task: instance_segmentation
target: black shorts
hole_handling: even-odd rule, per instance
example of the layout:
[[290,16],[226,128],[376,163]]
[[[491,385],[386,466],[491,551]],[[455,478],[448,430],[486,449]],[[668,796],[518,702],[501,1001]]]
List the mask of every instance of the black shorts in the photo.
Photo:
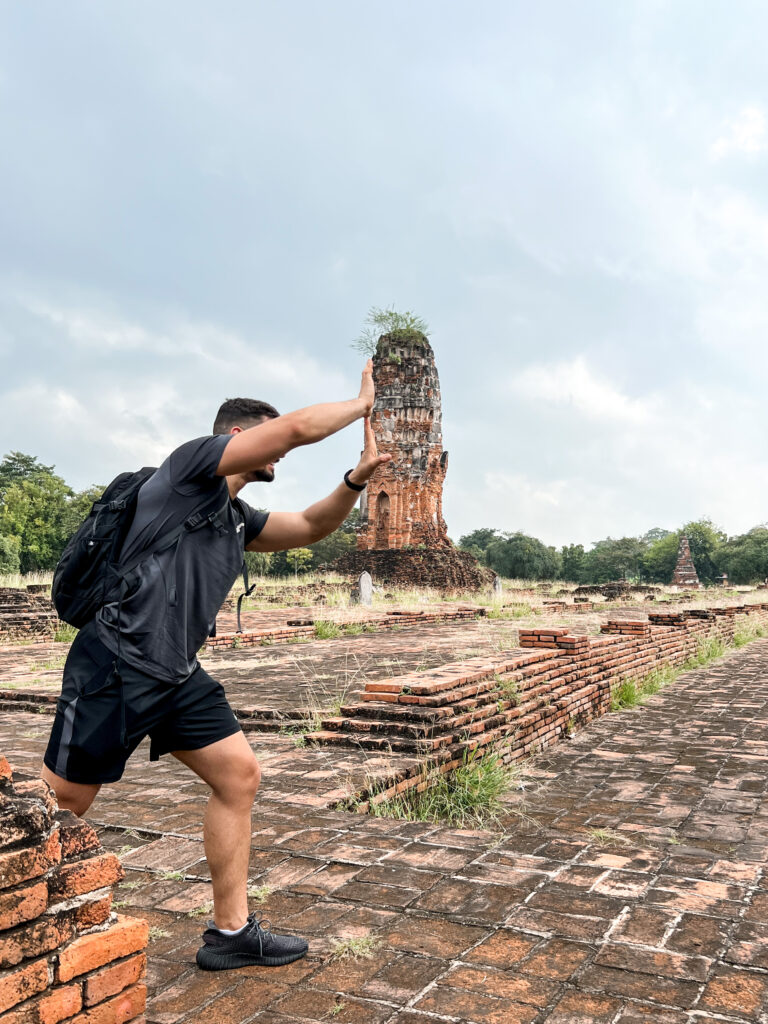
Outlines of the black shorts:
[[121,666],[122,686],[114,671],[116,657],[97,637],[94,623],[89,623],[78,634],[70,650],[64,670],[62,688],[44,762],[54,774],[75,783],[92,784],[115,782],[121,778],[127,759],[146,735],[151,739],[150,760],[172,751],[199,749],[239,731],[240,727],[226,699],[223,687],[199,666],[185,682],[174,684],[160,681],[123,662]]

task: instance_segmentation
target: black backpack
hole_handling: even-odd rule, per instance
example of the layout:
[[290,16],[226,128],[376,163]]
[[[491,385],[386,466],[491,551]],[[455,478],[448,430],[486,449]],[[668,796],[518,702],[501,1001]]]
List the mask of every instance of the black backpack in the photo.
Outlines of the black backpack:
[[[157,470],[153,467],[145,467],[135,472],[121,474],[112,481],[98,500],[94,503],[88,516],[67,544],[54,573],[52,599],[60,619],[78,628],[89,622],[110,598],[119,596],[120,585],[126,575],[142,561],[177,541],[185,531],[194,530],[208,523],[222,529],[220,516],[226,506],[211,509],[210,502],[180,524],[159,537],[149,548],[124,564],[120,562],[120,554],[135,514],[139,489]],[[240,625],[240,602],[238,602],[238,629]]]

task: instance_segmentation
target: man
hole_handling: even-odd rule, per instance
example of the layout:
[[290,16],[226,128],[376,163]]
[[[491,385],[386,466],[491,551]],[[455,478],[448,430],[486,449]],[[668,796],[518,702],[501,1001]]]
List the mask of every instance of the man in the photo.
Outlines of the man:
[[[150,554],[129,573],[122,599],[109,602],[77,635],[64,668],[63,687],[41,775],[55,790],[59,805],[83,816],[103,784],[119,780],[132,750],[149,734],[152,760],[168,752],[190,768],[212,788],[204,818],[204,845],[213,883],[214,915],[196,959],[201,968],[213,970],[257,964],[279,966],[306,954],[306,940],[264,931],[246,906],[252,804],[260,782],[260,767],[225,697],[223,688],[203,670],[196,658],[242,565],[243,551],[279,551],[310,544],[330,534],[343,522],[371,474],[391,456],[378,454],[369,418],[375,396],[370,359],[363,373],[359,397],[350,401],[317,405],[283,415],[265,403],[240,398],[223,403],[216,418],[213,435],[189,442],[176,449],[139,491],[135,515],[120,555],[126,566],[144,550]],[[274,480],[274,465],[291,449],[320,441],[363,417],[364,450],[359,462],[329,496],[299,513],[259,513],[236,498],[248,482]],[[152,542],[179,524],[202,521],[161,551],[153,551]]]

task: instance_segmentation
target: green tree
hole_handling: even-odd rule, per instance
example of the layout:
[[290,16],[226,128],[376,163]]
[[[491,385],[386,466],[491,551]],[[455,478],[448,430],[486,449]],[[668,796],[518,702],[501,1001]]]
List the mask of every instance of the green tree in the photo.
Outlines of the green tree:
[[356,549],[357,541],[357,528],[360,518],[360,510],[355,506],[340,526],[328,536],[309,546],[313,556],[312,566],[316,567],[329,564],[346,553]]
[[753,528],[746,534],[730,538],[718,548],[717,561],[720,570],[728,574],[729,581],[736,584],[745,584],[759,582],[768,577],[768,523]]
[[74,496],[72,490],[57,476],[50,474],[39,478],[26,479],[13,483],[5,490],[0,508],[0,535],[10,535],[18,538],[20,543],[20,568],[23,573],[54,568],[69,536],[68,528],[67,501]]
[[288,566],[293,570],[297,576],[300,571],[305,572],[309,568],[312,561],[312,553],[310,549],[306,548],[295,548],[285,552],[285,559]]
[[18,573],[20,569],[20,551],[21,543],[19,537],[8,535],[0,535],[0,573]]
[[54,466],[46,466],[38,462],[37,457],[24,454],[13,450],[0,461],[0,500],[5,491],[10,485],[26,480],[32,480],[53,475]]
[[261,552],[245,551],[245,563],[250,576],[262,576],[269,575],[274,553],[268,552]]
[[644,547],[641,541],[636,538],[627,537],[615,539],[609,537],[595,543],[591,549],[585,554],[583,564],[583,578],[586,583],[595,584],[615,581],[624,578],[636,580],[642,576]]
[[583,544],[563,546],[561,550],[561,566],[560,575],[562,579],[566,581],[579,583],[583,582],[585,555]]
[[468,552],[480,562],[485,562],[486,552],[490,544],[494,541],[499,539],[500,535],[496,529],[486,528],[481,528],[473,531],[469,534],[460,537],[459,544],[459,548]]
[[503,534],[496,540],[490,543],[486,551],[486,563],[499,575],[509,578],[536,579],[553,579],[557,577],[561,567],[560,555],[554,547],[548,547],[536,538],[528,536],[520,532]]
[[651,543],[643,555],[643,567],[645,577],[650,581],[656,583],[670,583],[675,566],[679,542],[679,533],[669,533]]
[[659,540],[671,535],[671,531],[658,527],[656,527],[649,530],[639,538],[644,545],[649,546]]

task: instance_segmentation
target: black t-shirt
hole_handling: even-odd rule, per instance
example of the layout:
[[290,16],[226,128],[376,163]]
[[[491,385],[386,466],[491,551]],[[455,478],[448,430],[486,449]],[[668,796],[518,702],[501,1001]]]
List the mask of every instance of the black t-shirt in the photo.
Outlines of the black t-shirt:
[[[158,553],[150,555],[127,575],[128,588],[120,610],[120,656],[129,664],[164,681],[183,682],[198,666],[196,655],[212,628],[217,613],[241,570],[244,549],[261,531],[268,517],[239,500],[230,501],[225,477],[214,475],[230,435],[214,435],[187,442],[173,452],[142,487],[138,495],[136,514],[122,550],[121,560],[126,562],[152,547],[153,541],[189,519],[197,510],[219,511],[220,528],[207,524],[195,530],[183,532],[178,542]],[[117,601],[105,605],[96,618],[98,636],[113,653],[117,653]]]

